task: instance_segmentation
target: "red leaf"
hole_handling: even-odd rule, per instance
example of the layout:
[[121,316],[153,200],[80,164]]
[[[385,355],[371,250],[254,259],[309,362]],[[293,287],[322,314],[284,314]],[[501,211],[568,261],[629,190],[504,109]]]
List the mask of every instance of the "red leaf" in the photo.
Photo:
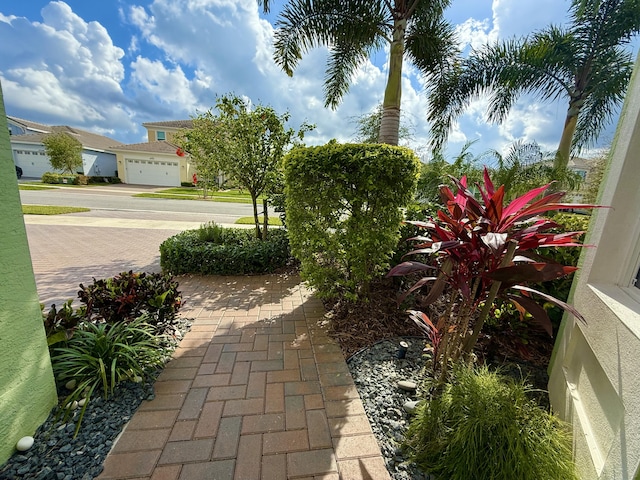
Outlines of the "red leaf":
[[585,318],[572,306],[556,298],[549,295],[526,286],[516,285],[511,288],[523,292],[528,292],[533,293],[540,296],[546,300],[571,313],[575,317],[582,322],[586,324]]
[[435,267],[430,266],[419,262],[411,261],[407,261],[395,266],[388,272],[387,277],[398,276],[402,276],[421,271],[430,270],[428,269],[435,270]]
[[[419,280],[408,290],[402,294],[399,298],[399,302],[402,303],[410,294],[419,289],[423,286],[428,282],[437,280],[439,277],[424,277]],[[428,298],[430,294],[426,297]]]
[[494,193],[494,186],[491,180],[489,175],[488,170],[485,165],[484,169],[483,174],[484,183],[487,195],[487,196],[492,197],[493,197]]
[[498,189],[491,197],[487,206],[487,216],[494,224],[498,224],[502,219],[504,196],[504,187],[502,184]]
[[539,325],[552,337],[553,337],[552,323],[545,309],[535,301],[528,297],[512,295],[507,295],[508,299],[517,306],[519,306],[530,313],[535,322]]
[[525,206],[532,200],[541,194],[548,189],[551,184],[548,184],[541,187],[534,189],[515,199],[504,209],[503,214],[503,218],[506,218],[522,209]]
[[509,284],[525,282],[530,283],[537,283],[556,279],[569,274],[577,270],[577,267],[564,266],[559,264],[543,263],[528,263],[509,266],[496,269],[486,274],[487,278]]

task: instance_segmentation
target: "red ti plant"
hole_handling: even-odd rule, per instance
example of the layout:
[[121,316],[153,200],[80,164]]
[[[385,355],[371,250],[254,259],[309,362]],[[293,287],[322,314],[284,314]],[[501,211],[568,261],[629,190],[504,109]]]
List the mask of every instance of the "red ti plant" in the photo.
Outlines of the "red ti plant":
[[448,365],[471,353],[496,298],[511,301],[522,315],[526,312],[552,336],[551,322],[543,307],[534,300],[534,295],[559,306],[583,321],[583,317],[571,306],[551,296],[530,288],[527,284],[552,280],[573,272],[576,268],[559,264],[537,256],[534,250],[541,247],[584,246],[575,240],[582,232],[544,233],[559,226],[554,222],[538,215],[555,210],[570,208],[594,208],[595,205],[560,204],[565,192],[547,192],[550,184],[532,190],[504,206],[504,186],[495,189],[485,168],[483,184],[477,184],[481,199],[477,199],[467,187],[466,177],[452,180],[458,189],[456,194],[447,186],[440,186],[440,193],[448,211],[439,211],[437,220],[411,223],[425,230],[425,234],[408,240],[418,242],[406,256],[430,256],[430,265],[417,261],[406,261],[392,268],[387,276],[402,276],[423,272],[436,272],[418,280],[401,296],[400,301],[427,285],[432,285],[424,301],[427,306],[444,294],[448,295],[445,313],[436,321],[432,321],[423,312],[409,311],[410,316],[426,331],[434,348],[433,366],[441,373],[440,380],[446,378]]

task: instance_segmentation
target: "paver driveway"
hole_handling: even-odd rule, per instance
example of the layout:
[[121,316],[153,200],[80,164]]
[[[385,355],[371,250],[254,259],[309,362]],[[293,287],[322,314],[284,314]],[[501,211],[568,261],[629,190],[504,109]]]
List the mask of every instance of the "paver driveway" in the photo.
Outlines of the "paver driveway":
[[[157,223],[151,220],[139,219],[127,221],[116,219],[74,216],[56,217],[27,217],[25,219],[32,261],[40,300],[47,308],[53,303],[59,305],[68,299],[77,299],[78,284],[91,283],[93,277],[100,279],[110,277],[124,271],[133,270],[149,272],[159,272],[159,245],[167,238],[183,230],[197,226],[200,222],[169,222]],[[81,221],[86,225],[78,225]]]

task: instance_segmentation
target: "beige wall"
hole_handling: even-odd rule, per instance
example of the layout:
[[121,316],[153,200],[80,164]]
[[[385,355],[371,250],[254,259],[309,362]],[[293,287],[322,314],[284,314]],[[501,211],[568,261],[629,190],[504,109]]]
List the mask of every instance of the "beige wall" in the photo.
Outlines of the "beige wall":
[[127,152],[120,151],[116,152],[118,177],[122,180],[123,183],[129,183],[126,177],[125,158],[145,160],[156,159],[156,160],[163,159],[171,161],[179,160],[180,178],[180,182],[191,182],[193,174],[196,172],[195,167],[190,162],[190,158],[187,154],[183,157],[179,157],[174,153],[169,154],[159,153],[151,153],[135,151]]
[[550,371],[549,391],[554,410],[573,424],[575,454],[582,479],[631,479],[640,474],[640,290],[632,285],[640,260],[640,58],[637,63],[613,145],[606,179],[600,193],[599,203],[613,208],[599,210],[594,216],[586,242],[598,247],[584,251],[581,261],[581,270],[573,285],[572,302],[586,318],[586,324],[577,323],[573,318],[566,318],[557,342]]
[[146,127],[148,134],[148,141],[151,142],[157,141],[157,132],[160,131],[165,132],[165,140],[171,142],[174,134],[181,130],[171,127]]

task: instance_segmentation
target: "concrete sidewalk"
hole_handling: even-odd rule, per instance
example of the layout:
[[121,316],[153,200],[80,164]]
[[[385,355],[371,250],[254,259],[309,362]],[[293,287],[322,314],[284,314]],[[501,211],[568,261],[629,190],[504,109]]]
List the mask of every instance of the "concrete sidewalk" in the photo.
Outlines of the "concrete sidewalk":
[[341,350],[327,335],[323,325],[324,306],[300,283],[299,277],[275,276],[251,277],[178,277],[186,302],[181,316],[195,319],[191,331],[187,334],[155,385],[156,399],[142,404],[107,457],[100,479],[173,480],[249,480],[317,479],[330,480],[390,479]]

